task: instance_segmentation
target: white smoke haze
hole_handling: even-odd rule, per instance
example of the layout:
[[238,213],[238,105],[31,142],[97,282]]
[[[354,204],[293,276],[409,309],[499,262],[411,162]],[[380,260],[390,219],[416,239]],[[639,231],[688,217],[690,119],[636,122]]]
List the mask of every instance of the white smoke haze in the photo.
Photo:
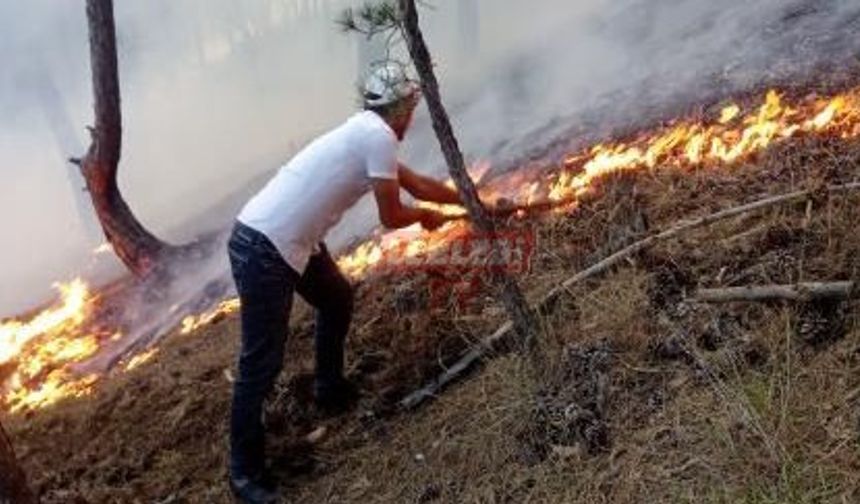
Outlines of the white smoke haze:
[[[860,53],[860,3],[855,0],[586,0],[435,0],[433,9],[422,11],[422,20],[461,144],[469,159],[488,158],[500,167],[567,136],[575,143],[599,138],[630,125],[656,120],[697,103],[770,84],[836,79],[853,68]],[[132,209],[157,235],[177,243],[229,226],[240,204],[304,143],[348,117],[356,109],[355,84],[364,64],[375,58],[373,45],[340,33],[333,21],[343,8],[360,2],[347,0],[141,0],[116,3],[124,127],[120,185]],[[83,1],[39,0],[0,0],[0,192],[0,215],[4,216],[0,254],[0,315],[10,315],[47,299],[52,282],[83,274],[98,281],[123,272],[109,255],[93,259],[90,251],[103,241],[76,173],[64,159],[82,154],[88,142],[84,127],[92,121],[86,24]],[[442,174],[443,163],[423,106],[404,148],[404,156],[417,169]],[[335,246],[375,226],[374,210],[366,203],[348,216],[332,238]],[[212,279],[223,273],[226,262],[220,256],[205,276]],[[204,281],[195,277],[179,289],[187,294]]]

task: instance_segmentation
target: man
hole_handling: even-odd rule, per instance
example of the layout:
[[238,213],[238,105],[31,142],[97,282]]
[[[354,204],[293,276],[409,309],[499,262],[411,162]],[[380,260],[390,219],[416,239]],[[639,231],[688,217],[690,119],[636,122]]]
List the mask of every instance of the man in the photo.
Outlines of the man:
[[402,205],[400,198],[401,187],[420,200],[453,204],[461,202],[455,191],[439,182],[417,174],[397,161],[398,143],[403,140],[420,97],[419,89],[398,64],[378,65],[363,87],[364,110],[304,148],[240,211],[228,248],[234,278],[241,303],[242,340],[232,406],[230,432],[230,481],[233,492],[247,503],[275,502],[276,495],[264,476],[264,430],[261,419],[263,402],[281,371],[293,293],[297,292],[316,309],[316,355],[315,400],[320,409],[335,413],[357,396],[354,387],[343,377],[344,343],[351,320],[353,297],[351,286],[339,270],[322,241],[328,230],[367,192],[373,191],[382,225],[397,229],[417,223],[432,231],[447,221],[439,212]]

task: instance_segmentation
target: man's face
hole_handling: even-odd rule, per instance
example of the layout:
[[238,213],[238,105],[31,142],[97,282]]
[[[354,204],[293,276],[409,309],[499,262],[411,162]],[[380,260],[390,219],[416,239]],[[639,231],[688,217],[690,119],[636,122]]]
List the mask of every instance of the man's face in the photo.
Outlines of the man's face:
[[411,125],[414,117],[414,113],[419,101],[420,96],[416,95],[415,97],[405,100],[395,113],[391,116],[391,122],[392,128],[397,136],[399,141],[402,141]]

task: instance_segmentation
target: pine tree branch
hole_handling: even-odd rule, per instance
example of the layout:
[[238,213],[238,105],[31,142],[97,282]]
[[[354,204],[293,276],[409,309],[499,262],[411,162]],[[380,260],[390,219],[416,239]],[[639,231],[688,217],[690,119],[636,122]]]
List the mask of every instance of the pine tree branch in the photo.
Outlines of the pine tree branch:
[[345,32],[357,32],[370,38],[378,34],[400,30],[401,20],[397,8],[393,3],[383,2],[379,4],[364,4],[357,8],[345,8],[335,22]]

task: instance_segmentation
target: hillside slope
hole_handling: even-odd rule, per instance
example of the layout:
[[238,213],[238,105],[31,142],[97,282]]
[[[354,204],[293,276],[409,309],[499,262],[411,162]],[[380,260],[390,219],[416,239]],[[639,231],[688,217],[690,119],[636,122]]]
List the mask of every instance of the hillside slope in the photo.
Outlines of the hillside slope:
[[[395,401],[437,374],[474,341],[492,332],[503,320],[501,310],[484,294],[467,306],[428,307],[425,275],[402,272],[368,279],[359,286],[356,318],[349,344],[350,375],[361,384],[365,398],[356,410],[338,419],[320,420],[309,403],[308,385],[312,359],[311,319],[305,306],[295,312],[286,368],[268,409],[274,470],[283,477],[285,494],[291,502],[851,502],[860,500],[858,408],[860,401],[860,339],[856,303],[804,305],[773,303],[700,304],[688,300],[694,288],[853,279],[860,267],[860,192],[835,195],[820,191],[813,198],[724,221],[647,249],[607,274],[576,285],[543,316],[544,344],[550,359],[538,397],[522,360],[511,354],[495,360],[428,406],[407,414],[394,411]],[[109,380],[91,397],[32,414],[5,418],[20,455],[45,502],[231,502],[225,483],[226,418],[238,335],[238,319],[232,315],[190,335],[168,337],[157,357],[134,371]],[[566,278],[634,240],[676,222],[776,194],[860,179],[860,142],[798,137],[734,166],[696,170],[672,170],[610,177],[572,214],[547,216],[517,224],[535,230],[538,244],[530,272],[521,278],[534,301]],[[328,433],[312,445],[306,437],[323,425]]]

